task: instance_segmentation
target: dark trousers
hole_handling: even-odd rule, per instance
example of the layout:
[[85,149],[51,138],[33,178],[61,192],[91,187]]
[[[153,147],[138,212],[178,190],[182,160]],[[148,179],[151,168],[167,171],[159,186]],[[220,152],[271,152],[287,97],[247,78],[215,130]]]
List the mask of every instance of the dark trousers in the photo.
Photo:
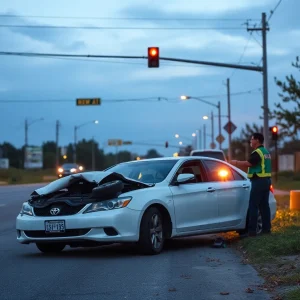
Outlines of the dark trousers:
[[271,217],[269,203],[269,195],[270,191],[271,179],[269,178],[257,178],[252,180],[252,186],[250,194],[249,209],[249,234],[256,234],[257,227],[258,211],[260,211],[262,218],[262,232],[271,232]]

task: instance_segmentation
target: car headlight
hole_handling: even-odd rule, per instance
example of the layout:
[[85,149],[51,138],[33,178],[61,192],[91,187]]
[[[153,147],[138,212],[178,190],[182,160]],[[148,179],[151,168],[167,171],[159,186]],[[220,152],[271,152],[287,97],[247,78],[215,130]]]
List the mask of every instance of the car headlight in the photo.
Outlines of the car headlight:
[[126,207],[129,203],[131,201],[132,197],[122,197],[118,198],[107,200],[96,202],[91,204],[84,212],[85,213],[95,212],[100,211],[107,211],[109,210],[122,208]]
[[20,212],[21,215],[25,214],[26,215],[33,216],[33,207],[28,204],[28,202],[24,202],[22,206],[22,208]]
[[63,168],[58,168],[58,172],[61,173],[64,171]]

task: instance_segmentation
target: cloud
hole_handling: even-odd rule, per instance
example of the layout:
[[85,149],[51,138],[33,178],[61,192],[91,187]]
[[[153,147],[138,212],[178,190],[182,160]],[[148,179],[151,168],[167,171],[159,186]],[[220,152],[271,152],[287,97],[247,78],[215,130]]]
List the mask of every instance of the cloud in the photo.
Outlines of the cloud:
[[222,0],[204,1],[194,0],[190,0],[184,4],[179,0],[168,0],[162,1],[158,0],[150,1],[148,0],[142,6],[139,1],[135,1],[123,9],[123,12],[128,12],[126,13],[135,12],[133,13],[139,12],[141,13],[149,8],[151,12],[156,10],[161,13],[164,13],[169,15],[174,14],[191,14],[200,16],[207,15],[220,15],[222,14],[250,10],[248,9],[260,8],[265,6],[274,4],[274,0],[230,0],[230,4],[226,1]]
[[[78,36],[75,31],[67,29],[41,28],[14,27],[13,27],[3,27],[2,29],[8,33],[10,38],[7,38],[8,41],[13,35],[25,40],[21,44],[19,40],[19,45],[31,45],[31,41],[34,43],[44,43],[54,47],[58,49],[65,50],[74,50],[83,49],[85,45],[84,40],[78,40]],[[46,24],[34,21],[21,17],[8,18],[0,15],[0,23],[4,25],[17,25],[24,26],[31,25],[29,26],[42,25],[48,25]],[[5,14],[8,16],[11,14]]]

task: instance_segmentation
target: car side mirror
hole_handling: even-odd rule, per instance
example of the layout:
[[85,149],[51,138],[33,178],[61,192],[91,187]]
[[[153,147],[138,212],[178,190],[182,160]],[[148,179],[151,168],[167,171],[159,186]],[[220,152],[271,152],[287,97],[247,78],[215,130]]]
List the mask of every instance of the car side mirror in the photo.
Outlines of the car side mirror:
[[193,174],[180,174],[177,176],[176,183],[177,185],[185,183],[191,180],[195,179],[195,175]]

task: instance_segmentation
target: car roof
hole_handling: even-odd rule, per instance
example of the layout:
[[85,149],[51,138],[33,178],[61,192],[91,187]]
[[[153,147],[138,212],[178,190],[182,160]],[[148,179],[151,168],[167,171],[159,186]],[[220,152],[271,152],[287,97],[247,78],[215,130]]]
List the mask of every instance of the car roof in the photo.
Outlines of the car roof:
[[194,149],[196,150],[192,150],[191,153],[196,152],[217,152],[224,153],[224,151],[219,149]]
[[[183,161],[190,160],[194,160],[197,158],[194,156],[182,156],[178,157],[169,157],[151,158],[139,160],[135,160],[127,162],[124,163],[134,162],[151,161],[157,161],[168,160]],[[200,156],[206,159],[213,160],[221,161],[219,159],[211,158],[212,157]]]

